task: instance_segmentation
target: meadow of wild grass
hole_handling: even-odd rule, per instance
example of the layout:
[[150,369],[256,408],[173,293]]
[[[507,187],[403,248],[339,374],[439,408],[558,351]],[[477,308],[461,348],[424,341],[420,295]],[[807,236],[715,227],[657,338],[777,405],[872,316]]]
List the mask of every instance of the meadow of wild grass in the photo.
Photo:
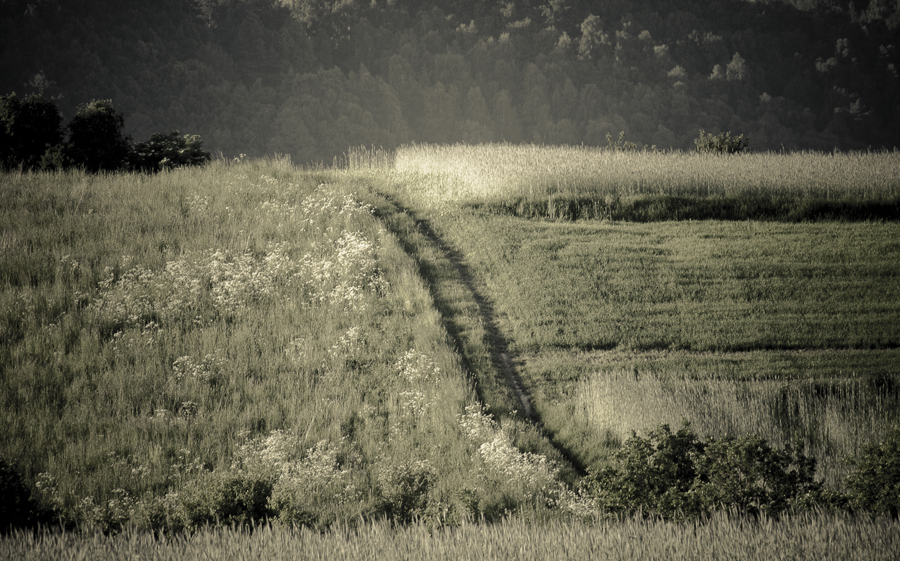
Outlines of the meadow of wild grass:
[[373,213],[376,197],[346,174],[298,171],[281,159],[237,164],[221,163],[153,175],[3,174],[0,322],[3,338],[0,390],[1,456],[21,474],[44,508],[67,524],[113,530],[127,524],[167,530],[267,518],[316,526],[380,513],[401,520],[424,515],[438,522],[470,516],[495,517],[529,502],[555,501],[565,494],[553,464],[540,454],[520,452],[513,444],[516,436],[486,412],[456,354],[414,261]]
[[[3,556],[118,556],[142,548],[161,558],[270,551],[277,555],[495,558],[593,555],[611,548],[619,558],[771,555],[787,549],[800,558],[895,556],[896,520],[822,513],[795,514],[779,521],[724,514],[687,524],[638,519],[608,520],[578,487],[579,469],[601,467],[631,433],[688,420],[701,436],[756,434],[779,446],[799,441],[830,489],[839,490],[862,443],[881,438],[898,420],[898,220],[890,214],[900,195],[897,153],[716,156],[673,153],[628,153],[579,148],[415,146],[394,153],[349,152],[346,170],[299,170],[283,159],[214,163],[156,174],[0,174],[0,430],[0,457],[20,474],[41,512],[82,534],[17,534],[0,541]],[[677,199],[696,209],[726,200],[750,211],[742,220],[679,221],[668,204]],[[531,423],[509,381],[510,364],[523,381],[540,426]],[[253,534],[204,526],[261,523]],[[753,218],[767,199],[781,210],[762,221]],[[841,214],[846,201],[863,201],[860,213]],[[96,529],[121,535],[86,539]]]

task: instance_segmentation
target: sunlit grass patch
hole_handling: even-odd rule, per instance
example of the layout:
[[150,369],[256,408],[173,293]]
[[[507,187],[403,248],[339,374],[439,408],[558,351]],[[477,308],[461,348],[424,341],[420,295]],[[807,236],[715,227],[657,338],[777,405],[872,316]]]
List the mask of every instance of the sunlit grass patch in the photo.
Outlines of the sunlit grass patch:
[[670,220],[675,219],[777,219],[797,221],[823,219],[899,219],[900,207],[900,155],[896,152],[862,153],[758,153],[730,156],[684,152],[627,152],[580,146],[560,147],[498,144],[441,146],[421,145],[400,147],[394,157],[394,171],[399,182],[422,204],[435,206],[458,205],[478,207],[503,214],[554,219]]
[[[427,214],[434,229],[455,248],[486,289],[497,323],[506,339],[547,432],[586,466],[601,465],[632,430],[650,430],[663,421],[678,427],[683,416],[693,422],[698,434],[757,434],[781,446],[800,437],[830,488],[840,488],[849,468],[844,459],[857,454],[861,443],[879,437],[897,418],[894,412],[896,396],[883,388],[896,383],[896,251],[894,223],[822,222],[811,224],[709,221],[632,224],[614,221],[548,222],[443,207]],[[619,372],[635,372],[639,381],[610,381],[598,395],[599,382]],[[596,422],[601,410],[611,425]],[[741,415],[747,407],[758,414]]]

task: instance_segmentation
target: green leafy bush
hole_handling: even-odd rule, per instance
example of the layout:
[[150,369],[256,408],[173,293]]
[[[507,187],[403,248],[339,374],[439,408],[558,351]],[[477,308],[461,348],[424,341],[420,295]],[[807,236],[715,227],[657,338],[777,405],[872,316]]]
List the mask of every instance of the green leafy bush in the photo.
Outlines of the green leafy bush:
[[186,488],[179,496],[180,508],[185,527],[195,529],[208,524],[239,525],[268,519],[273,513],[269,507],[269,499],[272,492],[273,483],[270,479],[239,471],[225,470],[205,473],[189,483]]
[[167,133],[161,133],[153,134],[148,141],[135,144],[130,154],[130,168],[141,171],[157,172],[163,169],[171,169],[176,167],[202,165],[211,159],[210,153],[202,150],[202,141],[198,135],[181,135],[177,129]]
[[721,133],[717,135],[707,133],[701,128],[699,134],[700,136],[694,141],[698,152],[705,153],[728,154],[735,154],[742,153],[749,145],[749,137],[745,137],[743,134],[736,137],[732,137],[730,132]]
[[637,151],[637,145],[632,142],[624,142],[625,132],[621,131],[617,141],[613,141],[610,133],[607,133],[606,138],[608,144],[606,148],[616,151]]
[[110,100],[95,100],[89,103],[80,105],[76,114],[68,124],[69,136],[66,153],[74,165],[83,167],[90,172],[116,170],[122,168],[126,162],[130,151],[129,140],[121,134],[124,126],[124,115],[116,112]]
[[900,512],[900,426],[895,426],[883,441],[878,443],[871,442],[864,445],[861,457],[855,461],[856,469],[846,480],[849,505],[855,510],[862,510],[880,513],[889,513],[896,518]]
[[384,466],[378,476],[379,487],[384,501],[383,507],[385,512],[397,522],[409,522],[415,518],[424,514],[428,505],[429,492],[436,481],[436,474],[429,464],[423,461],[411,461],[398,465]]
[[725,438],[703,442],[686,425],[674,434],[668,425],[662,425],[644,438],[634,435],[626,441],[615,457],[619,467],[607,467],[588,475],[588,487],[597,498],[601,507],[609,512],[618,513],[642,512],[667,518],[682,518],[708,514],[716,510],[734,508],[744,513],[776,515],[792,507],[807,507],[824,501],[821,484],[814,480],[815,461],[791,447],[777,451],[759,437]]

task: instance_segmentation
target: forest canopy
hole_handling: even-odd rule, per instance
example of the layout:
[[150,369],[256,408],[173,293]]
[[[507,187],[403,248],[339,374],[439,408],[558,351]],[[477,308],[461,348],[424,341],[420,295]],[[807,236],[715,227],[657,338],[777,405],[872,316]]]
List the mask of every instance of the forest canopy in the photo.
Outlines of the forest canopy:
[[900,87],[897,30],[900,25],[900,3],[881,0],[719,0],[672,0],[647,2],[567,0],[437,0],[179,0],[102,2],[98,0],[5,0],[0,3],[0,93],[39,94],[54,101],[68,120],[85,99],[110,99],[125,116],[125,133],[135,139],[178,128],[201,136],[207,149],[226,155],[284,153],[298,163],[329,162],[352,146],[373,145],[389,148],[409,142],[492,142],[606,145],[607,134],[626,131],[631,141],[660,148],[693,149],[698,130],[741,133],[752,139],[752,150],[843,150],[892,148],[900,144]]

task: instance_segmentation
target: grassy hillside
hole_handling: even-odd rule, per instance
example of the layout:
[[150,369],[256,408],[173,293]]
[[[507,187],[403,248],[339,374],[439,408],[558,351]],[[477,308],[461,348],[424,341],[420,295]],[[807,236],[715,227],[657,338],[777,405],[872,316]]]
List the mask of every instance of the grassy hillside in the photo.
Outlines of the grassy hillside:
[[534,430],[497,424],[483,408],[412,258],[373,213],[379,200],[351,174],[302,172],[277,159],[236,165],[226,163],[156,175],[4,174],[0,185],[3,203],[2,304],[2,457],[16,467],[42,503],[69,523],[114,528],[126,522],[168,529],[268,517],[314,525],[362,516],[429,517],[437,521],[475,515],[489,517],[564,493],[554,466],[541,454],[520,452],[511,444]]

